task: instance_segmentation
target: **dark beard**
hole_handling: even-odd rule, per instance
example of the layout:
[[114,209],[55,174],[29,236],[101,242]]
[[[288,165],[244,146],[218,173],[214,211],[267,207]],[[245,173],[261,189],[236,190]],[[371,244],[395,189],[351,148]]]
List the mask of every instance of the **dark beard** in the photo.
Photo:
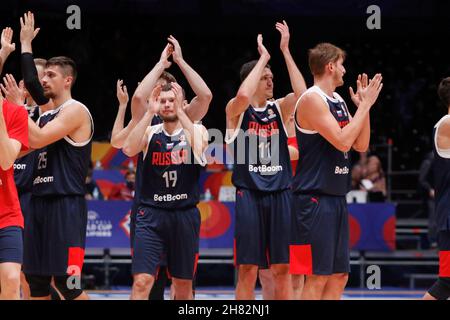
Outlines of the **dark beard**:
[[178,121],[178,116],[176,114],[172,116],[164,116],[161,114],[159,115],[160,117],[163,121],[164,122],[174,122]]
[[45,93],[45,90],[44,92],[44,96],[49,99],[54,99],[56,96],[54,93],[50,92]]

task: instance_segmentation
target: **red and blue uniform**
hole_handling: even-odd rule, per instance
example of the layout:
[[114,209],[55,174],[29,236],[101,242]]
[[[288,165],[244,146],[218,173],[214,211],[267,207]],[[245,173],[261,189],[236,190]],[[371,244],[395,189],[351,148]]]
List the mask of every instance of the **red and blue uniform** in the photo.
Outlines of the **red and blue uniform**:
[[199,187],[198,183],[202,167],[205,163],[200,159],[196,159],[185,136],[183,129],[179,129],[171,135],[164,131],[163,123],[152,127],[147,152],[143,158],[140,181],[139,206],[136,216],[133,250],[132,274],[145,273],[155,275],[165,253],[167,260],[167,265],[169,273],[176,278],[192,280],[195,273],[198,253],[200,226],[200,213],[196,206],[199,201]]
[[272,264],[289,264],[289,232],[292,171],[289,156],[287,131],[284,125],[280,108],[277,102],[268,101],[264,107],[260,108],[249,107],[241,114],[237,127],[232,135],[228,136],[226,141],[234,157],[234,167],[232,177],[232,181],[236,188],[235,259],[237,265],[243,264],[256,265],[265,268]]
[[[292,212],[290,258],[290,272],[294,274],[319,275],[330,275],[336,273],[346,273],[350,272],[349,257],[349,231],[347,206],[345,196],[349,190],[351,179],[349,154],[338,150],[316,131],[302,129],[295,118],[296,134],[300,155],[292,185]],[[331,98],[327,95],[316,85],[307,90],[304,94],[319,94],[342,129],[350,122],[348,110],[344,100],[335,92]]]
[[70,135],[36,151],[33,175],[32,202],[30,215],[27,228],[25,228],[24,253],[24,271],[26,275],[47,276],[64,276],[72,273],[73,268],[77,267],[81,273],[83,264],[87,222],[87,206],[85,198],[85,182],[91,158],[91,153],[93,130],[93,121],[87,108],[79,102],[70,99],[57,108],[42,114],[37,123],[41,127],[54,120],[63,109],[74,103],[79,103],[85,108],[91,119],[91,135],[85,142],[73,142]]

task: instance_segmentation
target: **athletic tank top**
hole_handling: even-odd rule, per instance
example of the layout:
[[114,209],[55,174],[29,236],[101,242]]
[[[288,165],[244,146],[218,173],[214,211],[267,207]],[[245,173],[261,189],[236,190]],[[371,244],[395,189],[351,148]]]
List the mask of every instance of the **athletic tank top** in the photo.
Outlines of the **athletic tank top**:
[[92,117],[86,106],[75,100],[70,99],[57,108],[41,115],[38,122],[39,126],[43,127],[49,122],[56,118],[61,110],[73,103],[78,103],[82,105],[89,114],[91,121],[91,134],[89,139],[80,143],[76,143],[68,136],[36,151],[35,168],[33,178],[33,196],[40,196],[67,195],[85,195],[85,181],[91,159],[91,148],[94,126]]
[[437,132],[441,124],[445,119],[449,119],[450,115],[446,115],[438,122],[433,129],[433,136],[434,140],[433,147],[434,152],[433,169],[433,179],[435,191],[435,202],[436,206],[435,208],[437,227],[438,225],[439,230],[450,230],[450,157],[450,149],[440,149],[437,145]]
[[233,133],[229,130],[227,130],[226,142],[234,158],[234,166],[232,176],[232,182],[238,188],[244,188],[253,190],[269,192],[285,190],[290,187],[292,176],[292,170],[289,156],[287,132],[282,119],[280,108],[277,102],[269,102],[269,100],[263,108],[255,108],[250,106],[241,115],[237,126]]
[[[293,191],[296,193],[309,193],[340,196],[345,196],[350,189],[351,179],[349,154],[338,150],[316,131],[302,129],[299,125],[295,116],[296,134],[300,156],[293,181]],[[341,128],[345,127],[349,122],[349,116],[347,107],[344,101],[337,93],[333,93],[333,97],[328,96],[317,86],[312,86],[298,99],[295,115],[297,112],[298,103],[305,94],[314,92],[318,94],[328,106],[330,112],[339,124]]]
[[194,155],[186,139],[183,129],[178,129],[171,136],[163,129],[163,123],[152,127],[149,142],[147,153],[143,159],[141,174],[141,178],[140,203],[147,206],[155,207],[165,209],[177,209],[190,208],[196,206],[199,201],[199,180],[201,169],[206,163],[201,159],[197,159]]

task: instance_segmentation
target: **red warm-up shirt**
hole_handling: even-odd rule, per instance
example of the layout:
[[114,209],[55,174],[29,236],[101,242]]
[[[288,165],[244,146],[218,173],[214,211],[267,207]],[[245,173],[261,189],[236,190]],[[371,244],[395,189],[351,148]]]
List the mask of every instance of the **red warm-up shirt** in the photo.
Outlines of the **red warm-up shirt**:
[[[0,229],[12,226],[18,226],[23,228],[24,222],[19,200],[17,191],[14,180],[14,176],[13,165],[11,168],[5,171],[0,168]],[[28,150],[28,116],[27,112],[23,106],[18,106],[5,100],[3,102],[3,115],[6,125],[7,131],[9,138],[16,140],[21,143],[21,151]]]

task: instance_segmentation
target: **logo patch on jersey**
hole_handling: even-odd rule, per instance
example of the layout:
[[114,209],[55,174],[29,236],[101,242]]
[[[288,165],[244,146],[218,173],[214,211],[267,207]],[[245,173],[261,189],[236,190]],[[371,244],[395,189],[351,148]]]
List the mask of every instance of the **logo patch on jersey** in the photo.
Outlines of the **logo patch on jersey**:
[[186,138],[184,134],[182,135],[180,135],[179,140],[180,141],[179,146],[185,146],[186,144]]
[[158,144],[161,148],[162,145],[160,140],[156,140],[156,144]]
[[275,118],[277,116],[272,109],[268,109],[268,118],[271,119]]
[[174,143],[167,143],[166,147],[167,149],[168,150],[172,149],[174,145]]
[[341,110],[337,110],[337,113],[338,117],[342,117],[343,114]]

